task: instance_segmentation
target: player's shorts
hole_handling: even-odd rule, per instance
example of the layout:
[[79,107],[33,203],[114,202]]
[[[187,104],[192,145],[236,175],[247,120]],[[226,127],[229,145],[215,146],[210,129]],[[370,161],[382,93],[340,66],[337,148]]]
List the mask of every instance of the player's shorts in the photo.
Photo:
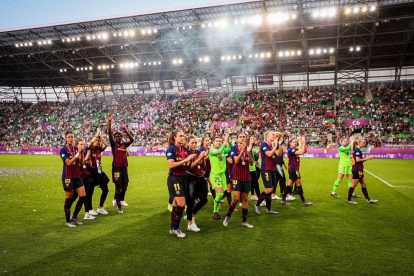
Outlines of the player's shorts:
[[211,171],[209,170],[204,172],[204,176],[205,178],[209,178],[210,176]]
[[83,186],[84,185],[81,178],[75,178],[73,179],[62,179],[63,189],[66,190],[70,190],[79,188]]
[[219,174],[210,174],[210,180],[212,184],[212,188],[214,189],[218,187],[220,188],[220,187],[224,189],[222,190],[226,190],[227,188],[227,181],[226,177],[225,172],[223,172]]
[[276,184],[276,171],[263,170],[261,171],[261,175],[263,182],[264,186],[266,189],[271,188]]
[[353,179],[356,179],[361,180],[365,177],[364,176],[363,172],[356,171],[352,171]]
[[251,190],[251,181],[250,181],[232,180],[232,185],[233,191],[236,191],[244,193],[249,193]]
[[339,166],[338,169],[338,174],[349,175],[349,174],[353,174],[352,170],[352,166]]
[[187,188],[187,176],[181,176],[169,175],[167,179],[167,184],[170,198],[179,197],[183,197],[185,196],[185,192]]
[[299,171],[289,171],[289,179],[293,181],[295,181],[302,178],[301,177],[301,176]]
[[125,184],[129,182],[128,171],[127,167],[118,167],[114,166],[113,168],[112,166],[112,180],[114,183],[118,183]]

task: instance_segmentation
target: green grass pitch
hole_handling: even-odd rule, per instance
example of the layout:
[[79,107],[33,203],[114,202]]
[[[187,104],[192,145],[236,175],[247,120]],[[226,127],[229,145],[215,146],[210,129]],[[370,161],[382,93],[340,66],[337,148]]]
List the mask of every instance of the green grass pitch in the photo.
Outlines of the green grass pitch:
[[[228,227],[224,227],[221,221],[212,220],[212,200],[198,213],[197,222],[202,232],[192,233],[186,231],[186,221],[181,221],[181,229],[188,234],[185,240],[169,235],[170,214],[167,210],[168,193],[166,184],[167,172],[167,159],[160,157],[129,157],[130,183],[126,198],[129,206],[124,208],[124,214],[117,214],[115,208],[110,205],[115,187],[110,183],[110,192],[106,203],[109,216],[99,215],[95,221],[86,221],[83,227],[69,228],[64,225],[64,195],[60,178],[62,163],[59,156],[29,156],[1,155],[0,163],[0,274],[13,275],[226,275],[383,275],[414,275],[414,222],[413,218],[414,178],[414,160],[374,160],[366,162],[366,169],[394,186],[405,186],[397,188],[391,187],[369,174],[365,173],[369,193],[372,198],[380,200],[377,204],[368,205],[363,198],[357,199],[359,205],[345,204],[348,187],[344,179],[338,190],[339,198],[331,198],[330,193],[337,174],[338,159],[302,159],[301,171],[306,199],[314,202],[313,206],[302,206],[299,199],[287,207],[273,200],[273,210],[280,211],[280,215],[265,215],[256,215],[252,207],[253,203],[249,201],[249,220],[254,229],[241,228],[241,211],[234,213]],[[110,175],[112,157],[103,157],[104,171]],[[95,189],[94,206],[96,210],[101,189]],[[228,205],[224,203],[221,210],[223,216],[226,212]],[[355,191],[362,195],[359,185]],[[83,221],[83,208],[79,217]]]

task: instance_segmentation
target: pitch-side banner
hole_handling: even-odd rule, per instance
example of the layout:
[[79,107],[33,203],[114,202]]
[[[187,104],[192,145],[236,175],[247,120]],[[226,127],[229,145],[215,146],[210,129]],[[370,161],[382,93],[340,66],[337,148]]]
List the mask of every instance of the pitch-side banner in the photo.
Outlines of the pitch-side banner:
[[216,126],[220,128],[226,128],[233,127],[235,125],[235,121],[218,121]]
[[173,87],[173,82],[171,81],[163,81],[159,82],[159,85],[161,89],[166,90],[171,90],[175,87]]
[[273,85],[274,83],[273,76],[258,76],[258,84],[261,85]]
[[232,86],[247,86],[247,81],[246,77],[232,77],[231,80]]
[[369,125],[370,123],[369,119],[345,119],[347,120],[343,120],[344,125],[349,126],[362,126]]
[[185,90],[197,88],[196,80],[183,80],[182,83],[183,81],[183,85]]
[[141,82],[143,83],[138,83],[138,86],[139,90],[144,91],[152,90],[151,89],[151,87],[149,82]]
[[209,88],[213,88],[222,87],[221,80],[220,78],[208,78],[207,80],[207,84]]
[[42,125],[42,129],[45,130],[56,129],[56,125]]

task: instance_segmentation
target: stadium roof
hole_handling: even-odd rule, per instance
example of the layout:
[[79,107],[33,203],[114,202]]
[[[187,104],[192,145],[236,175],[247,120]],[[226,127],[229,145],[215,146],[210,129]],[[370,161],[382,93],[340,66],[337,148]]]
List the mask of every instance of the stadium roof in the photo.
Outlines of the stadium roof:
[[371,68],[395,68],[396,72],[406,66],[414,66],[414,0],[367,1],[315,0],[265,0],[260,1],[241,1],[131,14],[52,24],[0,30],[0,86],[12,89],[22,87],[64,87],[69,90],[79,86],[92,87],[99,85],[113,86],[121,83],[156,82],[164,80],[204,79],[213,77],[226,78],[233,76],[281,75],[304,72],[309,77],[309,73],[321,71],[349,72],[349,80],[353,79],[351,70],[366,71]]

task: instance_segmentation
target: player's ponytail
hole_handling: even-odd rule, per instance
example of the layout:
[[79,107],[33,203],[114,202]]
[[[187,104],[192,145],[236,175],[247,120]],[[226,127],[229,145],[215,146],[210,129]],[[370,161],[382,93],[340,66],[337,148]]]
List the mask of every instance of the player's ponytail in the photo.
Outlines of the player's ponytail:
[[172,131],[169,136],[168,141],[168,147],[173,146],[171,145],[175,144],[175,138],[179,132],[182,132],[179,130],[177,131]]

